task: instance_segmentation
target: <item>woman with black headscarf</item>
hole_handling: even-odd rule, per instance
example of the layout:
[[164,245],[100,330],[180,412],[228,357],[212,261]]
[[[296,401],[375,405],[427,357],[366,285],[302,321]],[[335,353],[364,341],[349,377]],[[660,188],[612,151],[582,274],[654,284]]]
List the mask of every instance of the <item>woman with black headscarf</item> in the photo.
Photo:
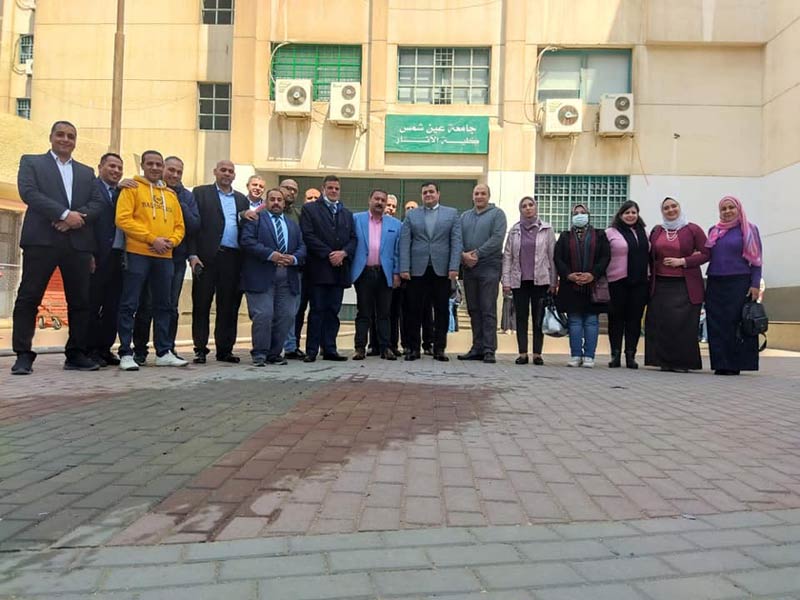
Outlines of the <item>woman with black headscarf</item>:
[[595,363],[595,355],[599,333],[599,321],[598,314],[607,310],[607,305],[598,301],[597,295],[593,293],[601,277],[605,274],[610,258],[610,252],[607,238],[603,229],[596,229],[589,224],[589,213],[585,204],[576,204],[572,210],[572,228],[561,233],[555,247],[554,259],[560,282],[556,302],[559,310],[567,313],[571,356],[567,366],[593,368]]
[[608,319],[609,323],[608,330],[611,352],[610,368],[620,368],[624,341],[624,350],[627,368],[636,369],[638,365],[635,358],[641,331],[641,322],[648,297],[649,243],[645,229],[645,222],[641,219],[638,203],[629,200],[623,203],[618,210],[611,225],[606,231],[610,247],[611,259],[606,272],[609,283],[610,298]]

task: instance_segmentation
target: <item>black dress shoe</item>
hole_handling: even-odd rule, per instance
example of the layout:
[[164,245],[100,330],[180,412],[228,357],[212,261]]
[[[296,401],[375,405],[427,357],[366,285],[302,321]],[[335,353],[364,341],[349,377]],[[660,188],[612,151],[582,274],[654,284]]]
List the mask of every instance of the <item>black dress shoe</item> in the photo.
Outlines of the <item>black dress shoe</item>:
[[434,353],[433,355],[433,359],[442,362],[447,362],[450,360],[448,356],[446,354],[442,353]]
[[426,355],[432,356],[434,355],[434,351],[430,348],[423,348],[423,354]]
[[312,363],[316,361],[316,356],[314,355],[307,355],[302,359],[304,363]]
[[89,356],[90,360],[91,360],[97,364],[99,368],[104,368],[110,365],[108,363],[99,353],[91,353]]
[[471,360],[480,361],[484,359],[484,354],[482,353],[471,351],[465,354],[461,354],[457,355],[457,360],[464,360],[469,361]]
[[117,366],[121,363],[118,357],[109,352],[105,354],[100,355],[100,358],[105,362],[107,366]]
[[64,370],[91,371],[96,371],[100,369],[99,365],[84,354],[78,354],[66,359],[63,366]]
[[529,360],[528,356],[526,355],[524,356],[518,356],[515,360],[515,364],[518,365],[524,365],[528,364]]
[[195,364],[206,364],[207,360],[206,355],[206,353],[199,351],[194,352],[194,357],[192,362]]
[[216,359],[219,362],[225,362],[229,363],[236,364],[240,363],[240,358],[232,353],[228,353],[228,354],[217,356]]
[[269,357],[267,360],[268,363],[272,365],[287,365],[288,361],[282,356],[278,355],[278,356]]
[[419,360],[420,358],[420,353],[416,351],[408,351],[405,356],[404,359],[406,361],[412,361]]
[[534,357],[532,361],[533,364],[539,366],[545,365],[543,360],[542,357]]
[[36,355],[32,353],[20,353],[18,356],[14,364],[11,369],[11,373],[15,375],[28,375],[32,373],[32,365]]
[[335,354],[323,354],[323,360],[330,361],[334,361],[339,362],[348,360],[347,357],[337,353]]
[[353,360],[358,360],[356,361],[364,360],[366,356],[365,351],[362,349],[356,349],[355,352],[351,358]]
[[397,356],[394,352],[393,350],[387,348],[387,349],[382,352],[384,353],[381,353],[381,358],[385,360],[389,360],[393,361],[397,360]]
[[301,360],[306,357],[306,353],[299,349],[289,352],[284,352],[284,357],[287,359],[297,360]]
[[625,351],[626,368],[631,369],[638,369],[638,364],[635,359],[635,352],[629,352]]
[[494,352],[485,352],[482,359],[483,362],[488,364],[492,364],[496,363],[496,359],[495,354]]

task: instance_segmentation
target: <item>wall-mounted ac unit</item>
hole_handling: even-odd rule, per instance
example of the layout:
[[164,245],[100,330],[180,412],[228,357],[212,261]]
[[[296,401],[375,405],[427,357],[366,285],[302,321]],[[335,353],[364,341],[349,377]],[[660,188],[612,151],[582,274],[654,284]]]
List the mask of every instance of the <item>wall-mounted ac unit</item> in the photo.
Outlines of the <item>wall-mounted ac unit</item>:
[[582,130],[583,106],[581,99],[546,99],[544,105],[544,115],[542,133],[545,136],[566,136],[580,134]]
[[633,94],[603,94],[600,99],[600,107],[598,133],[602,136],[619,136],[630,135],[634,133],[634,109]]
[[24,64],[24,66],[25,74],[29,76],[33,75],[33,59],[27,59]]
[[329,120],[337,124],[357,124],[360,120],[361,83],[357,82],[331,82],[330,95]]
[[310,116],[312,108],[312,84],[311,80],[303,79],[275,79],[275,112],[283,116],[296,117],[305,117]]

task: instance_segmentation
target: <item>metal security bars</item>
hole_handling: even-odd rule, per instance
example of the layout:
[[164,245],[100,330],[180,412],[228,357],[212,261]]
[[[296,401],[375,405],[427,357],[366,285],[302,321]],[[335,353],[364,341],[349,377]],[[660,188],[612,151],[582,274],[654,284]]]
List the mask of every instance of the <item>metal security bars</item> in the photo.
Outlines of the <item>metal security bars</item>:
[[204,130],[226,131],[230,130],[230,107],[231,85],[218,83],[198,83],[199,109],[199,129]]
[[228,25],[233,24],[234,9],[233,0],[203,0],[202,9],[202,20],[203,24],[212,25]]
[[402,103],[443,104],[487,104],[489,100],[490,70],[491,52],[490,48],[437,48],[412,47],[398,49],[398,101]]
[[33,59],[34,47],[34,36],[31,34],[22,34],[19,38],[19,64],[24,64]]
[[16,115],[29,120],[31,112],[31,102],[30,98],[17,98],[16,103]]
[[271,69],[270,98],[274,100],[274,79],[311,79],[313,86],[313,100],[326,101],[330,99],[330,84],[337,81],[360,82],[362,67],[362,48],[358,45],[335,45],[289,44],[280,46],[274,45]]
[[604,229],[609,226],[616,211],[621,204],[628,199],[629,178],[624,176],[535,175],[535,198],[538,204],[541,219],[552,224],[556,233],[569,229],[572,206],[577,203],[584,203],[591,214],[591,222],[595,227]]

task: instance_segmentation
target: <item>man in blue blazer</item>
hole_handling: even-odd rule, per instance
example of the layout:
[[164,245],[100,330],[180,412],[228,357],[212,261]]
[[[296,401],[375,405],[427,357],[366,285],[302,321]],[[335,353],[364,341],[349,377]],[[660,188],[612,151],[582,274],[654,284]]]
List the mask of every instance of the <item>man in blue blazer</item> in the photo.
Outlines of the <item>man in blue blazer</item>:
[[22,228],[20,244],[23,250],[22,276],[13,312],[12,347],[18,358],[10,371],[17,375],[30,375],[36,355],[32,348],[37,312],[50,278],[56,267],[60,268],[68,305],[69,337],[65,347],[65,369],[87,371],[99,369],[98,365],[87,356],[87,339],[90,315],[89,302],[90,271],[93,251],[96,247],[92,225],[105,206],[91,168],[72,159],[77,137],[76,127],[67,121],[58,121],[52,125],[50,136],[51,149],[40,155],[25,155],[21,157],[18,175],[19,196],[27,206]]
[[241,288],[246,294],[249,313],[252,323],[252,358],[254,366],[264,366],[268,363],[284,365],[288,363],[281,353],[289,330],[294,324],[297,302],[300,292],[299,268],[305,263],[306,251],[299,226],[284,215],[285,203],[283,192],[278,188],[268,190],[263,208],[258,211],[258,220],[246,220],[242,222],[239,243],[243,256],[241,275]]
[[376,189],[371,192],[368,205],[369,211],[356,213],[353,217],[354,221],[357,244],[352,263],[351,274],[355,287],[357,298],[357,314],[355,322],[355,351],[352,360],[363,360],[366,356],[367,333],[374,318],[377,332],[377,347],[383,359],[396,360],[396,356],[391,348],[389,322],[393,289],[399,286],[399,236],[402,224],[397,218],[384,214],[387,198],[387,191]]
[[433,358],[440,361],[450,360],[445,353],[446,339],[449,323],[449,299],[452,281],[457,280],[462,248],[461,228],[457,210],[453,208],[439,205],[439,186],[433,182],[425,182],[421,188],[423,208],[408,212],[402,227],[400,241],[400,277],[409,281],[408,291],[410,312],[408,333],[410,350],[404,359],[412,361],[420,358],[420,330],[424,308],[428,302],[432,301],[434,316]]
[[352,214],[340,201],[340,179],[334,175],[327,175],[323,181],[323,195],[317,201],[304,204],[300,218],[300,226],[308,254],[305,272],[309,287],[310,312],[308,319],[305,362],[314,362],[321,347],[323,360],[342,361],[348,359],[338,353],[336,343],[340,323],[338,315],[342,302],[344,289],[351,286],[351,262],[356,246],[356,240]]

